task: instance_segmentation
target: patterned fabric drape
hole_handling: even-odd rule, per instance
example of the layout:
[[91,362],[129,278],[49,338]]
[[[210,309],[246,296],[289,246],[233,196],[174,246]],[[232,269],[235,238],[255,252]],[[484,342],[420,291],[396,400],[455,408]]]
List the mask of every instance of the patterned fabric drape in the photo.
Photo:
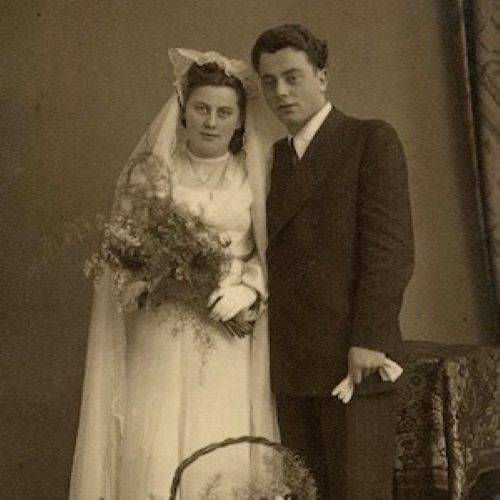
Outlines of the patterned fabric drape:
[[[466,500],[493,499],[493,494],[487,494],[487,488],[499,493],[500,483],[500,346],[450,345],[419,341],[404,341],[408,364],[399,389],[401,401],[397,424],[395,467],[395,500]],[[490,473],[493,477],[483,483],[481,479]]]
[[463,29],[468,45],[466,68],[470,69],[471,100],[475,137],[475,152],[479,168],[480,180],[482,192],[485,223],[492,273],[495,282],[497,302],[500,310],[500,160],[499,156],[500,130],[500,0],[461,0],[464,25]]

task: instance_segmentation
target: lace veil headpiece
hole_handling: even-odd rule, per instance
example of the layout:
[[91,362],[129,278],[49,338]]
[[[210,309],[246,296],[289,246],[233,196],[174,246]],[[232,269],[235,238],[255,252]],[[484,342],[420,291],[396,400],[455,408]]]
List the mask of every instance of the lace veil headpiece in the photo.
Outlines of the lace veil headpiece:
[[[178,48],[173,48],[168,51],[175,78],[173,85],[175,90],[160,111],[143,135],[132,154],[132,158],[145,151],[149,151],[168,163],[172,156],[177,145],[179,135],[179,123],[181,108],[184,104],[183,86],[186,74],[193,63],[200,65],[215,63],[229,75],[236,77],[241,81],[247,96],[247,108],[246,112],[244,149],[247,156],[251,156],[248,160],[248,168],[250,176],[250,165],[256,165],[265,160],[265,154],[270,145],[271,141],[266,139],[266,125],[259,122],[264,115],[264,106],[259,93],[257,82],[250,69],[242,60],[229,59],[214,51],[202,52],[190,49]],[[255,157],[257,152],[261,153]]]

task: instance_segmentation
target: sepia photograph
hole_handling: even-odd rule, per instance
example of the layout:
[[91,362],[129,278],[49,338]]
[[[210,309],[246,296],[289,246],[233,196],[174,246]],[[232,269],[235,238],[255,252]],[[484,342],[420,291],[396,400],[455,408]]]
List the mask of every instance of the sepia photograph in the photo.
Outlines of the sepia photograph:
[[0,22],[0,173],[1,199],[0,500],[500,500],[500,2],[496,0],[100,0],[4,0]]

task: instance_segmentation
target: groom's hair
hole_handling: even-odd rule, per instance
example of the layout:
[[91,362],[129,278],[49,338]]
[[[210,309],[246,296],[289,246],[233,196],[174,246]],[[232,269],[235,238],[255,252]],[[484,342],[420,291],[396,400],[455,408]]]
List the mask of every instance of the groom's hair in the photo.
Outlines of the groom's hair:
[[328,59],[328,47],[326,41],[316,38],[308,29],[301,25],[297,24],[286,24],[265,31],[259,36],[252,49],[251,56],[252,64],[255,70],[258,71],[261,53],[274,53],[285,48],[291,48],[305,53],[310,63],[318,69],[325,69]]

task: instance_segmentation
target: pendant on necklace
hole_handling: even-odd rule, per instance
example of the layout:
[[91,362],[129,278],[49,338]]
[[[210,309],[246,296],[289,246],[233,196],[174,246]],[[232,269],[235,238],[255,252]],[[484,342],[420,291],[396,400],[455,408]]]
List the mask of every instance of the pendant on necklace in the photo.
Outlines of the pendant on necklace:
[[[199,183],[203,187],[208,190],[208,196],[210,201],[214,201],[214,191],[223,179],[227,170],[229,162],[231,157],[228,152],[228,156],[220,172],[216,172],[216,177],[208,175],[206,179],[202,178],[196,170],[193,164],[191,157],[188,155],[187,157],[190,169],[193,176]],[[215,182],[213,181],[215,178]]]

